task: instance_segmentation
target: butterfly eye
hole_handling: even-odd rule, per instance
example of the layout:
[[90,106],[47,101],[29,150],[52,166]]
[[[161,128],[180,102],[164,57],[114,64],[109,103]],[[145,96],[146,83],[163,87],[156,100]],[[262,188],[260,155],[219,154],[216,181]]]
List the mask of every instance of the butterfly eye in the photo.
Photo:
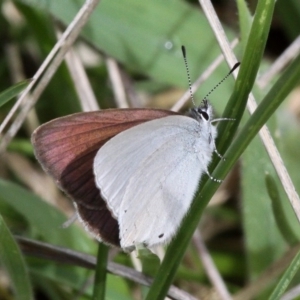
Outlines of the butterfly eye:
[[201,116],[207,121],[209,120],[209,115],[204,111],[200,111]]

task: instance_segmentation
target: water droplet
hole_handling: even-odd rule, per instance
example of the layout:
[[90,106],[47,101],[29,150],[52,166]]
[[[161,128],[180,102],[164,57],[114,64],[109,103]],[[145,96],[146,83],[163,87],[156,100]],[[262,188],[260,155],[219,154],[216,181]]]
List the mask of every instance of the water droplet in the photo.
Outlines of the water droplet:
[[167,50],[171,50],[174,46],[173,42],[172,42],[169,40],[165,42],[164,46]]

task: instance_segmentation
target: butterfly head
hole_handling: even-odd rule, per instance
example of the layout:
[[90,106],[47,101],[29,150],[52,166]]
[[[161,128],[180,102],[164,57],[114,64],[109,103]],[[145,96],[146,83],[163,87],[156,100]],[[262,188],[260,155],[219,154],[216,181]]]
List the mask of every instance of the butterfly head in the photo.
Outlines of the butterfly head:
[[199,107],[192,108],[189,112],[188,115],[193,118],[199,122],[208,122],[210,123],[212,119],[213,113],[212,107],[210,103],[209,103],[207,99],[204,99]]

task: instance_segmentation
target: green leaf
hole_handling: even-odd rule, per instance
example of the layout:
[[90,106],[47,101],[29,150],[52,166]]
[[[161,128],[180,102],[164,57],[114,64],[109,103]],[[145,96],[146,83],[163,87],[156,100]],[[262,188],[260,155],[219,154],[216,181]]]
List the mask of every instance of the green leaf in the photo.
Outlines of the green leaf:
[[32,289],[31,287],[30,280],[27,268],[24,261],[22,254],[17,244],[5,223],[1,215],[0,216],[0,261],[2,265],[6,271],[11,281],[14,291],[15,299],[20,300],[28,300],[33,299]]
[[30,80],[25,80],[23,81],[18,83],[12,86],[4,91],[0,94],[0,107],[2,106],[6,103],[11,100],[18,95],[27,87],[30,82]]
[[44,241],[48,241],[49,243],[64,246],[82,251],[89,252],[94,251],[95,245],[78,226],[72,225],[67,228],[62,228],[63,223],[66,221],[66,217],[56,209],[45,202],[40,198],[17,185],[7,181],[0,179],[0,202],[3,202],[10,206],[25,218],[32,228],[42,237]]
[[288,286],[291,282],[295,275],[299,269],[300,265],[300,252],[298,252],[298,253],[293,260],[288,268],[283,275],[269,298],[269,300],[279,300]]
[[[98,49],[114,58],[131,70],[148,76],[158,82],[177,86],[187,89],[186,73],[181,51],[181,45],[185,45],[188,53],[189,66],[192,80],[196,79],[210,64],[220,52],[219,48],[207,21],[205,17],[201,12],[185,2],[177,0],[167,0],[163,1],[157,0],[150,1],[128,0],[124,1],[110,0],[105,0],[100,2],[83,31],[81,35]],[[41,9],[45,12],[50,13],[65,24],[69,24],[84,2],[67,0],[63,1],[57,0],[48,1],[32,0],[25,0],[21,3],[26,3],[30,6]],[[228,67],[223,63],[215,74],[203,86],[197,95],[201,99],[215,83],[217,78],[222,78],[228,71]],[[219,92],[214,95],[217,104],[221,107],[225,106],[224,98],[229,97],[233,82],[229,80],[220,87]],[[230,31],[226,30],[230,39],[234,35]],[[194,42],[196,37],[200,37],[198,42]]]
[[248,8],[247,3],[243,0],[237,0],[238,14],[239,18],[240,30],[241,36],[241,40],[243,52],[246,48],[246,43],[248,40],[251,28],[252,22],[253,22],[253,18]]
[[282,255],[286,245],[277,227],[272,209],[272,203],[269,198],[265,184],[265,172],[275,174],[274,168],[265,150],[259,137],[257,135],[245,151],[242,156],[241,172],[243,175],[241,179],[241,195],[242,203],[241,207],[243,230],[245,234],[245,250],[248,268],[247,271],[250,280],[255,278],[265,270],[268,266]]
[[30,141],[30,140],[23,138],[14,138],[10,143],[8,146],[8,151],[14,152],[18,152],[24,154],[25,156],[34,157],[34,152],[33,147]]
[[289,211],[291,212],[288,214],[286,213],[284,208],[283,205],[283,199],[281,199],[276,183],[272,176],[268,173],[265,176],[265,181],[268,193],[272,201],[272,206],[273,212],[274,218],[275,216],[276,223],[280,231],[282,236],[291,247],[299,242],[299,238],[297,236],[294,232],[289,223],[289,219],[292,217],[294,212]]

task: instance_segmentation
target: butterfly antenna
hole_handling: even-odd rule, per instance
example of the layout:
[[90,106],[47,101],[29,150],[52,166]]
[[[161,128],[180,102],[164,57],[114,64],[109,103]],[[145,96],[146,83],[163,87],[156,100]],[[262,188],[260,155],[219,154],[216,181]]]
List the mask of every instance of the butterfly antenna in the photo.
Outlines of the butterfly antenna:
[[217,89],[219,85],[223,83],[234,71],[236,69],[240,66],[240,62],[236,63],[225,77],[211,89],[208,93],[203,99],[202,101],[203,101],[207,100],[208,96],[216,89]]
[[183,56],[186,69],[187,73],[189,89],[192,102],[195,107],[196,107],[193,94],[191,80],[190,74],[187,61],[186,54],[186,50],[184,46],[181,47]]

